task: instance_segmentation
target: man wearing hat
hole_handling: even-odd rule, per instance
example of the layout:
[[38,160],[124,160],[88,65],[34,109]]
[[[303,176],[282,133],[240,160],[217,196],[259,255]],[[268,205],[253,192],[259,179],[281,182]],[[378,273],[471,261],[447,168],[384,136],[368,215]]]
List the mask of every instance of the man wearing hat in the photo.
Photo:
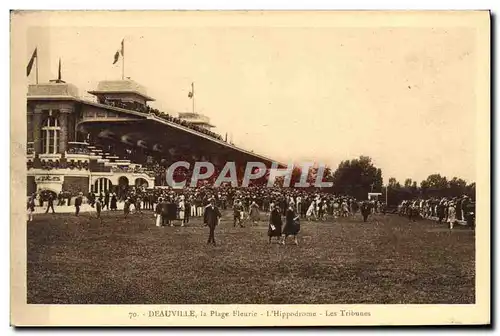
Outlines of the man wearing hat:
[[79,217],[80,207],[82,203],[82,198],[83,194],[81,191],[76,198],[75,201],[75,215]]
[[242,223],[243,206],[242,205],[240,200],[238,199],[236,199],[234,204],[233,207],[233,225],[235,228],[237,223],[238,223],[240,227],[244,227]]
[[363,201],[361,204],[361,213],[363,218],[363,222],[367,222],[367,220],[370,213],[371,215],[371,209],[372,207],[370,202],[368,201]]
[[212,198],[210,200],[210,204],[205,207],[204,212],[204,222],[209,228],[209,237],[207,243],[208,244],[212,243],[215,247],[216,244],[214,236],[215,228],[219,223],[221,216],[222,216],[218,208],[215,204],[215,200],[216,199]]

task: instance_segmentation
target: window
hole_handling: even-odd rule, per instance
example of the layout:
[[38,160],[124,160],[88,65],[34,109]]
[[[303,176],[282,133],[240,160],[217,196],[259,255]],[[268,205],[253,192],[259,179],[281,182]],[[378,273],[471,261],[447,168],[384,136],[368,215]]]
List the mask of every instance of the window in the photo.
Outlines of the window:
[[60,128],[57,117],[50,116],[43,122],[42,131],[42,153],[49,154],[54,154],[58,153],[59,146],[58,145],[58,140]]

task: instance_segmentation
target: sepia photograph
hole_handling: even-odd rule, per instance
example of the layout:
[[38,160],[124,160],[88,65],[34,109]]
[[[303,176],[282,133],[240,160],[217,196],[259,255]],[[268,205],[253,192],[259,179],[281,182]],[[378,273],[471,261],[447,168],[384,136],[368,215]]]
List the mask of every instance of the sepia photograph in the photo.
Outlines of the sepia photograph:
[[[132,324],[199,325],[292,325],[399,324],[395,314],[410,314],[403,324],[490,323],[490,130],[489,83],[490,13],[486,11],[444,12],[117,12],[15,11],[11,12],[12,168],[11,271],[13,325],[78,325],[88,319],[102,325],[106,309],[124,308],[123,313],[110,313],[108,324],[123,318]],[[26,309],[50,309],[51,313],[26,315]],[[97,309],[92,315],[70,313],[79,309]]]

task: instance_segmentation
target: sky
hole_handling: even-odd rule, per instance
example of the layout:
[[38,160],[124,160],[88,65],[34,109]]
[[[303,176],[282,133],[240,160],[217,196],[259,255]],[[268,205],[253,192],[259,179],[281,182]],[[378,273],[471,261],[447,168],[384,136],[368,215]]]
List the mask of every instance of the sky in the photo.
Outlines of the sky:
[[[209,26],[198,25],[114,27],[110,25],[78,27],[77,26],[37,27],[28,29],[27,63],[34,48],[38,47],[40,83],[56,78],[59,58],[62,59],[62,79],[77,86],[82,97],[89,97],[86,91],[95,89],[100,80],[121,79],[121,61],[112,66],[114,53],[119,49],[121,40],[125,38],[125,75],[145,86],[149,95],[156,99],[152,106],[169,113],[192,111],[188,93],[194,81],[196,111],[207,115],[216,126],[214,130],[225,137],[226,131],[236,145],[283,162],[316,161],[337,168],[340,161],[364,155],[370,156],[377,167],[382,169],[384,182],[393,176],[401,182],[408,178],[419,181],[434,173],[475,181],[476,127],[475,75],[476,71],[475,30],[465,27],[375,27]],[[35,78],[33,72],[28,81],[34,84]]]

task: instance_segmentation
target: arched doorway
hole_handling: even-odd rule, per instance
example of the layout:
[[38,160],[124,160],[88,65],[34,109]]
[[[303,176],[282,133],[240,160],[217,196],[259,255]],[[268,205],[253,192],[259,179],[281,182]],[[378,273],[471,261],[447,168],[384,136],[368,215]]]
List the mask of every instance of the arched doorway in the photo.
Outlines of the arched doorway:
[[125,197],[126,197],[129,187],[129,181],[127,177],[125,176],[121,176],[118,180],[118,190],[119,198],[122,199]]
[[125,186],[129,187],[129,181],[127,177],[125,176],[121,176],[118,180],[118,184],[120,187]]
[[148,181],[143,178],[137,178],[135,181],[135,187],[138,188],[148,188]]
[[112,189],[112,181],[107,178],[98,178],[94,183],[94,185],[93,192],[97,194],[108,192],[110,192]]

